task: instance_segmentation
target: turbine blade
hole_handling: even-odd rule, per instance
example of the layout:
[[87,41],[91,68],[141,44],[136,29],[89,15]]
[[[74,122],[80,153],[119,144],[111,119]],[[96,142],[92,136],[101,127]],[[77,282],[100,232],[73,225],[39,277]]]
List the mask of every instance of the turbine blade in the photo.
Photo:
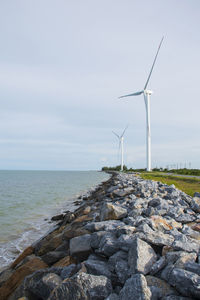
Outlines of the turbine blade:
[[150,71],[148,78],[144,87],[144,91],[146,89],[151,76],[155,63],[160,49],[161,45],[163,41],[164,37],[162,37],[161,41],[158,48],[156,55],[154,59],[153,64]]
[[125,133],[125,132],[127,129],[129,125],[129,123],[125,128],[120,138],[122,138]]
[[116,133],[113,131],[112,132],[113,134],[117,136],[118,139],[120,139],[120,136]]
[[126,95],[121,96],[118,98],[122,98],[132,96],[137,96],[142,94],[143,92],[144,91],[140,91],[138,92]]

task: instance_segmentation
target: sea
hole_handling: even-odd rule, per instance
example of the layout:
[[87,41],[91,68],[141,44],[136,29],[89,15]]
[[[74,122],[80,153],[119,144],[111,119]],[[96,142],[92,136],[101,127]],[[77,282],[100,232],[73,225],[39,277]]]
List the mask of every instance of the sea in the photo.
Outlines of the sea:
[[91,171],[0,171],[0,271],[13,261],[23,250],[45,234],[54,226],[55,222],[51,222],[51,217],[55,215],[68,210],[72,211],[76,208],[73,203],[78,196],[85,193],[89,190],[93,189],[100,183],[109,179],[109,175],[103,172]]

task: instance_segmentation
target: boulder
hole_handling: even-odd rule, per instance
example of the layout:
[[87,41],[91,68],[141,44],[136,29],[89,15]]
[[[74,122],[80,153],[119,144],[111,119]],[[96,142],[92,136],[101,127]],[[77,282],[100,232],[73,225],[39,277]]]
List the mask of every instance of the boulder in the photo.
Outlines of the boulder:
[[193,297],[199,299],[200,297],[200,276],[198,276],[198,275],[188,271],[182,269],[174,268],[171,272],[169,278],[169,283],[173,286],[184,296]]
[[0,290],[1,300],[6,300],[11,293],[18,287],[26,276],[40,269],[46,268],[49,266],[48,265],[44,263],[41,259],[37,257],[33,257],[32,259],[17,269],[8,279],[1,287]]
[[86,234],[84,235],[72,238],[70,241],[70,255],[75,257],[81,260],[83,260],[88,257],[88,256],[92,251],[92,249],[90,245],[91,241],[91,236],[90,234]]
[[192,200],[190,205],[191,205],[192,210],[196,212],[196,213],[200,213],[200,198],[198,197],[194,197]]
[[152,275],[154,275],[164,268],[167,264],[166,258],[163,256],[151,266],[150,273]]
[[73,280],[71,279],[67,279],[63,281],[62,284],[53,290],[48,299],[49,300],[63,300],[61,299],[70,300],[90,300],[90,299],[87,294],[83,289],[82,286]]
[[108,267],[108,264],[106,260],[99,258],[97,257],[99,256],[94,256],[90,258],[90,256],[84,263],[86,267],[88,273],[94,275],[101,275],[106,276],[106,277],[111,279],[111,273]]
[[69,256],[67,256],[58,261],[52,266],[57,267],[65,267],[71,264],[76,263],[76,261],[73,257]]
[[152,247],[147,243],[143,241],[138,238],[136,238],[133,242],[128,255],[128,263],[130,267],[130,271],[132,274],[137,273],[141,273],[145,275],[149,273],[153,264],[157,261],[157,256]]
[[114,233],[110,232],[109,232],[102,236],[99,246],[99,247],[96,251],[96,253],[102,254],[108,257],[112,255],[119,250],[119,247],[117,238],[116,238]]
[[11,265],[11,268],[15,268],[24,258],[32,254],[33,254],[34,248],[31,246],[30,246],[26,248],[15,260]]
[[178,295],[178,294],[174,288],[170,286],[167,282],[163,280],[153,276],[148,275],[144,278],[146,278],[146,281],[149,288],[154,287],[158,288],[159,289],[159,293],[160,297],[164,297],[170,295]]
[[90,297],[90,299],[95,300],[103,300],[107,297],[112,293],[112,287],[111,282],[107,277],[103,276],[98,276],[87,274],[83,272],[79,272],[81,273],[78,273],[73,277],[76,283],[78,283],[80,287],[81,286],[85,293],[88,293]]
[[112,203],[107,202],[106,204],[105,202],[101,209],[100,216],[100,221],[111,220],[119,220],[123,218],[127,215],[127,209],[124,208],[120,206],[112,204]]
[[62,234],[60,233],[54,232],[50,234],[41,239],[37,242],[34,245],[34,252],[37,256],[41,256],[47,253],[54,250],[61,245],[63,241],[62,238]]
[[119,296],[117,294],[113,293],[109,295],[105,300],[119,300]]
[[85,225],[84,227],[85,229],[91,231],[89,232],[100,231],[113,231],[117,228],[125,225],[124,224],[124,223],[118,220],[107,220],[109,221],[95,222],[91,222]]
[[59,261],[66,256],[66,252],[62,251],[51,251],[47,253],[41,257],[44,262],[50,266],[55,263]]
[[120,300],[131,300],[135,299],[146,300],[150,300],[151,298],[151,294],[150,290],[147,285],[146,279],[145,279],[144,275],[140,274],[136,274],[134,275],[126,281],[124,286],[120,292],[119,297]]

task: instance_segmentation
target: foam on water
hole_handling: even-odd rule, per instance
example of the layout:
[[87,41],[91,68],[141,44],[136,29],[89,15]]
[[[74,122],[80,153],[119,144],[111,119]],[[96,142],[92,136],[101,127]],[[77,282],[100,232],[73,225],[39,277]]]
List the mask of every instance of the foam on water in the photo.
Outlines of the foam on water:
[[45,234],[49,230],[54,226],[52,222],[49,222],[52,216],[67,210],[74,210],[73,200],[79,195],[90,188],[109,178],[108,174],[97,172],[89,172],[39,171],[0,171],[0,270],[12,262],[19,254],[23,250]]

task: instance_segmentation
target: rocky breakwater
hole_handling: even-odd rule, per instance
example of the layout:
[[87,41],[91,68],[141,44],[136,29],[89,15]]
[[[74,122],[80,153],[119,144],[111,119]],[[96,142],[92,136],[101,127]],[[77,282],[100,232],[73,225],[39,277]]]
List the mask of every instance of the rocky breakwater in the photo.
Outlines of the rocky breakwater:
[[178,190],[173,186],[168,186],[162,183],[144,180],[132,174],[114,174],[109,180],[98,187],[95,191],[79,199],[81,206],[73,213],[66,213],[53,218],[59,222],[51,232],[28,248],[14,261],[12,265],[0,274],[0,299],[19,300],[60,300],[64,299],[77,300],[101,299],[114,300],[150,299],[179,300],[200,299],[200,198],[198,194],[193,198]]

